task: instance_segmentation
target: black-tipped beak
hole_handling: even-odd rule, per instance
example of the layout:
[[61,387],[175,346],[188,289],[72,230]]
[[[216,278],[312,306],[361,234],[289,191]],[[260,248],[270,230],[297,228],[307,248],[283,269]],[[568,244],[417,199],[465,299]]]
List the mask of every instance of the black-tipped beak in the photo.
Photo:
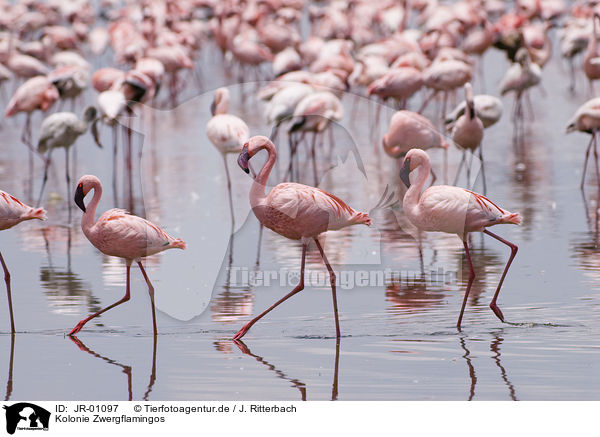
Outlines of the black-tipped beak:
[[405,159],[402,167],[400,171],[400,177],[402,181],[406,186],[408,188],[410,188],[410,184],[411,185],[409,176],[410,174],[410,159]]
[[244,146],[238,158],[237,162],[240,167],[245,173],[249,174],[249,167],[248,162],[250,158],[247,145],[244,145]]
[[77,206],[84,212],[86,212],[86,209],[83,201],[85,196],[83,190],[82,185],[78,185],[75,193],[74,200]]
[[213,100],[210,107],[211,113],[214,117],[216,109],[216,104],[214,100]]

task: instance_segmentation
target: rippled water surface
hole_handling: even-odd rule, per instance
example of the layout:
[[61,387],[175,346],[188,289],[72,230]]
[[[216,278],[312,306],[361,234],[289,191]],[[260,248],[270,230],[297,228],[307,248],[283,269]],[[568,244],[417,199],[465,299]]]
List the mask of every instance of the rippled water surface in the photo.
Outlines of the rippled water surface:
[[[112,139],[109,127],[102,129],[103,149],[96,148],[89,134],[77,142],[73,180],[85,173],[98,174],[105,186],[99,212],[118,205],[150,219],[189,243],[186,251],[169,251],[147,260],[147,270],[156,287],[159,336],[153,341],[149,301],[145,284],[137,268],[132,269],[132,300],[89,323],[75,341],[64,335],[81,319],[123,297],[126,270],[123,261],[104,256],[91,246],[79,228],[80,211],[71,202],[73,218],[69,227],[66,208],[75,186],[66,194],[63,151],[56,150],[44,203],[50,220],[24,223],[0,234],[0,248],[11,270],[17,335],[9,336],[5,292],[0,290],[0,377],[9,399],[149,399],[468,400],[598,400],[600,391],[600,251],[598,247],[598,184],[592,170],[583,196],[579,186],[587,136],[563,134],[567,119],[588,97],[581,84],[574,96],[567,91],[566,69],[554,58],[544,70],[543,88],[532,91],[533,118],[526,110],[522,148],[514,148],[510,116],[512,97],[504,97],[505,113],[501,121],[486,132],[483,144],[489,197],[505,208],[523,214],[523,226],[495,226],[494,231],[520,247],[498,300],[508,323],[501,323],[487,307],[511,251],[490,237],[473,234],[471,241],[476,277],[460,333],[455,326],[469,272],[459,238],[440,234],[422,235],[420,256],[418,236],[406,221],[400,205],[372,212],[375,225],[332,232],[322,240],[333,267],[355,282],[363,270],[376,278],[370,285],[341,284],[338,293],[342,338],[336,343],[330,292],[317,249],[309,248],[307,266],[316,282],[257,323],[239,346],[229,339],[243,324],[292,289],[278,277],[268,285],[243,283],[244,276],[256,272],[293,272],[299,270],[301,245],[265,230],[258,255],[259,225],[247,206],[251,179],[238,169],[233,156],[229,158],[236,216],[235,231],[230,241],[228,200],[221,158],[204,134],[214,87],[236,80],[222,75],[223,67],[215,51],[208,48],[203,60],[203,95],[191,77],[178,109],[148,109],[135,119],[134,155],[143,143],[141,163],[134,159],[133,196],[130,200],[121,166],[117,172],[117,190],[113,188]],[[375,104],[346,94],[344,120],[334,128],[333,148],[327,135],[319,148],[321,187],[341,197],[358,210],[371,211],[386,190],[402,196],[396,164],[381,151],[379,138],[394,110],[383,108],[381,133],[374,128]],[[3,151],[0,161],[0,187],[27,202],[35,203],[42,176],[42,162],[36,157],[31,188],[27,150],[19,141],[23,117],[2,121]],[[244,86],[248,96],[242,103],[240,86],[233,86],[231,111],[247,120],[253,134],[270,134],[262,116],[264,106],[253,97],[255,85]],[[508,63],[498,52],[485,55],[486,91],[493,93]],[[278,143],[282,176],[287,165],[287,138],[282,134]],[[312,167],[301,151],[302,180],[312,185]],[[403,272],[401,279],[377,282],[377,274],[386,270]],[[449,175],[453,177],[461,153],[452,147],[449,154]],[[432,160],[441,181],[443,154],[434,150]],[[439,102],[425,111],[432,120],[438,119]],[[91,91],[76,109],[79,113],[95,97]],[[37,138],[41,115],[35,114],[33,136]],[[265,159],[259,156],[252,161],[256,168]],[[271,183],[281,181],[274,170]],[[479,178],[473,188],[482,190]],[[418,108],[420,96],[410,106]]]

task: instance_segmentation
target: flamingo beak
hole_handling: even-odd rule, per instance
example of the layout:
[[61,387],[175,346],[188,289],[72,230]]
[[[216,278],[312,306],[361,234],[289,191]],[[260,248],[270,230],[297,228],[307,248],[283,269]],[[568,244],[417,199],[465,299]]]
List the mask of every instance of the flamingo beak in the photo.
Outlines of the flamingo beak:
[[245,144],[238,158],[237,162],[240,167],[245,173],[249,174],[249,160],[250,158],[247,144]]
[[85,196],[82,185],[80,183],[77,187],[74,198],[74,200],[77,206],[84,212],[86,212],[86,209],[83,201]]
[[210,107],[211,113],[214,117],[216,109],[216,104],[214,100],[213,100]]
[[405,159],[402,167],[400,171],[400,177],[402,181],[406,186],[409,189],[411,185],[409,176],[410,174],[410,159]]

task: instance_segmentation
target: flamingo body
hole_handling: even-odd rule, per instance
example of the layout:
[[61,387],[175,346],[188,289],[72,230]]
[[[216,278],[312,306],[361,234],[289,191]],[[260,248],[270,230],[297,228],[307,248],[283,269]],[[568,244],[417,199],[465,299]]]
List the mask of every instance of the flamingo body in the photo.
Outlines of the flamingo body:
[[[447,185],[430,187],[421,193],[430,171],[430,161],[427,153],[419,149],[413,149],[408,152],[400,173],[401,178],[408,188],[403,200],[403,208],[410,222],[419,229],[425,231],[436,231],[457,234],[463,242],[471,273],[469,279],[457,325],[459,330],[467,300],[475,275],[468,247],[467,236],[469,232],[483,232],[511,247],[511,254],[491,302],[490,307],[500,320],[504,322],[504,317],[496,303],[498,295],[507,272],[517,252],[518,247],[487,230],[488,227],[500,224],[520,224],[522,220],[519,213],[512,213],[500,207],[483,195],[461,188]],[[410,172],[418,169],[416,184],[412,185],[409,178]]]
[[9,117],[20,112],[30,113],[38,109],[45,111],[51,107],[59,97],[59,93],[56,87],[44,76],[36,76],[28,80],[19,87],[9,102],[5,111],[5,117]]

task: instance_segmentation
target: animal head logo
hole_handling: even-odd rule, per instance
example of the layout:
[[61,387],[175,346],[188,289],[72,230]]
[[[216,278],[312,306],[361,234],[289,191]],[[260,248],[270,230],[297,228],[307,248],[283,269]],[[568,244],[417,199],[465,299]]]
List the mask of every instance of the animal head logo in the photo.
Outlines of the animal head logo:
[[45,409],[37,405],[30,403],[21,402],[8,406],[4,406],[6,418],[6,429],[8,434],[14,434],[17,429],[22,430],[48,430],[51,413]]

